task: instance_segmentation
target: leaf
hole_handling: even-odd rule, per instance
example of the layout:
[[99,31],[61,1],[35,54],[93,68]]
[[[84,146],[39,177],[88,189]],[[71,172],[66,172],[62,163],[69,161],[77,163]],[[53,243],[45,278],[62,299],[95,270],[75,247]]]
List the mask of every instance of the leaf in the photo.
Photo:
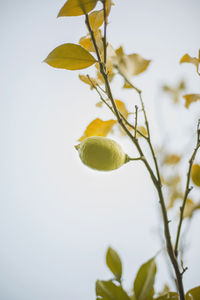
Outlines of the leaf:
[[[143,126],[139,126],[138,125],[137,130],[143,134],[143,135],[147,136],[148,135],[147,132],[146,128]],[[136,137],[139,138],[143,136],[141,135],[139,135],[141,134],[137,132]]]
[[191,173],[191,177],[193,182],[196,186],[200,187],[200,165],[196,164],[195,163],[192,167]]
[[117,57],[115,58],[114,63],[118,68],[121,73],[127,77],[127,79],[131,79],[132,76],[134,76],[138,75],[146,70],[149,65],[151,61],[149,60],[144,59],[142,56],[136,53],[127,55],[124,52],[122,47],[119,47],[116,51]]
[[181,92],[186,89],[186,85],[184,81],[182,79],[178,84],[174,86],[164,85],[162,87],[163,91],[171,95],[172,99],[175,104],[179,102],[180,98]]
[[173,165],[179,163],[181,159],[181,156],[174,154],[169,154],[171,155],[167,155],[164,159],[163,163],[169,165]]
[[[79,74],[79,79],[83,82],[89,85],[91,90],[98,84],[98,81],[94,78],[90,78],[90,81],[89,78],[85,75],[83,75]],[[91,82],[92,80],[92,84]],[[93,85],[94,83],[94,87]]]
[[101,101],[100,101],[96,103],[96,107],[101,108],[103,106],[103,102]]
[[[111,281],[102,281],[98,280],[96,283],[96,295],[99,297],[96,299],[109,300],[130,300],[129,296],[127,294],[123,289],[122,286],[118,286]],[[100,297],[102,298],[99,298]]]
[[98,10],[100,11],[95,11],[90,14],[89,16],[89,20],[92,30],[95,31],[100,27],[101,27],[104,21],[104,11],[102,10]]
[[128,55],[128,58],[130,62],[131,65],[132,63],[132,75],[137,75],[145,71],[149,65],[151,61],[152,60],[147,60],[143,58],[143,57],[138,54],[132,54]]
[[185,107],[188,108],[190,107],[188,106],[192,105],[190,104],[197,101],[200,100],[200,94],[187,94],[182,97],[185,99]]
[[128,111],[125,104],[123,103],[125,102],[116,99],[115,102],[118,109],[121,114],[127,119],[128,115]]
[[110,14],[111,6],[115,4],[112,3],[112,0],[106,0],[106,6],[105,4],[106,8],[106,16],[108,16]]
[[168,292],[168,293],[164,295],[157,298],[154,299],[156,300],[179,300],[179,297],[177,293],[175,292]]
[[[173,189],[171,194],[170,197],[169,203],[167,207],[167,209],[168,209],[172,208],[177,200],[182,199],[183,199],[183,195],[174,185],[174,189]],[[173,186],[170,187],[173,188]]]
[[132,89],[133,88],[130,84],[125,81],[123,87],[125,89]]
[[[106,50],[107,56],[106,66],[106,70],[109,75],[112,75],[114,71],[113,61],[115,61],[116,57],[116,53],[114,49],[110,43],[108,43],[107,46]],[[104,54],[103,50],[101,55],[102,61],[104,61]]]
[[191,57],[190,55],[186,54],[181,58],[180,63],[180,64],[185,63],[189,63],[194,65],[198,68],[199,63],[200,63],[199,59],[195,57]]
[[81,141],[88,137],[93,136],[102,136],[104,137],[108,135],[108,134],[116,123],[116,122],[117,121],[113,120],[104,121],[98,118],[97,118],[91,122],[87,127],[85,131],[83,136],[78,140]]
[[[80,37],[79,43],[81,46],[90,52],[95,52],[95,50],[89,34],[88,35],[81,38]],[[101,30],[98,30],[94,32],[94,34],[97,46],[100,52],[101,52],[103,48],[103,44]]]
[[199,300],[200,298],[200,286],[196,287],[190,290],[186,293],[186,300]]
[[59,12],[58,15],[58,17],[72,16],[77,16],[84,15],[84,9],[86,13],[88,13],[95,8],[96,5],[98,0],[68,0],[63,6]]
[[106,255],[106,263],[108,267],[114,275],[118,281],[119,279],[120,281],[122,274],[122,265],[121,260],[119,256],[115,250],[110,247],[109,247],[107,252]]
[[193,203],[195,202],[189,198],[187,198],[185,207],[184,212],[184,218],[191,218],[193,214],[196,210],[200,209],[200,204]]
[[55,68],[58,68],[70,70],[78,70],[86,68],[94,64],[96,61],[95,59],[89,52],[79,45],[68,43],[59,46],[52,51],[47,57],[44,61],[45,62],[51,66]]
[[149,296],[150,296],[154,285],[155,277],[157,269],[155,261],[155,259],[153,258],[151,259],[141,266],[137,274],[136,278],[134,282],[134,291],[137,300],[147,300]]

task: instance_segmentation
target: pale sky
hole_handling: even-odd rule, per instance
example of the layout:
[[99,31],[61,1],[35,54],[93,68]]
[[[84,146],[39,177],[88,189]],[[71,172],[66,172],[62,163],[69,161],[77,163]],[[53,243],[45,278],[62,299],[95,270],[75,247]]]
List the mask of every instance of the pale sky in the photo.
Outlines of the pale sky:
[[[124,263],[124,272],[125,286],[130,289],[138,268],[162,247],[157,234],[157,228],[159,224],[157,197],[146,170],[140,163],[126,165],[114,172],[100,173],[85,167],[80,161],[74,146],[90,121],[98,117],[105,119],[113,118],[110,113],[95,107],[95,103],[99,100],[96,94],[78,80],[78,73],[85,74],[89,71],[74,72],[54,69],[42,62],[55,47],[66,42],[77,43],[80,37],[86,34],[83,18],[55,18],[64,1],[28,0],[15,1],[1,0],[0,7],[1,64],[0,71],[1,88],[0,93],[0,134],[1,138],[0,159],[0,296],[1,300],[34,300],[95,299],[94,287],[96,279],[109,279],[112,275],[106,270],[105,259],[106,248],[110,245],[118,251]],[[186,110],[181,104],[176,111],[170,104],[171,99],[163,95],[160,88],[163,83],[174,85],[182,78],[187,80],[188,93],[199,93],[199,80],[192,65],[179,65],[180,58],[186,53],[196,57],[200,45],[199,20],[200,0],[170,0],[166,1],[154,0],[124,0],[115,2],[110,18],[108,38],[114,49],[122,45],[127,53],[139,53],[152,62],[147,72],[135,79],[134,83],[143,89],[144,99],[152,128],[154,145],[164,142],[169,143],[169,148],[184,152],[184,146],[190,143],[190,151],[193,147],[193,130],[200,111],[199,103]],[[186,290],[199,284],[200,253],[199,234],[200,213],[195,218],[191,225],[186,263],[189,268],[184,277]],[[132,98],[137,103],[137,96],[131,92],[121,90],[122,82],[117,78],[113,84],[114,96],[132,105]],[[160,287],[166,281],[170,283],[164,263],[160,255],[156,287]],[[112,136],[123,146],[124,150],[132,155],[137,154],[126,139]]]

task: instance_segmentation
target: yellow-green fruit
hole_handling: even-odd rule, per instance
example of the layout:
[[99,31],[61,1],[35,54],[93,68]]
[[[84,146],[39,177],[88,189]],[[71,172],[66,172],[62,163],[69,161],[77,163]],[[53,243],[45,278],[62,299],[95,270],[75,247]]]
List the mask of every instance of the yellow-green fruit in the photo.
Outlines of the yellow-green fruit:
[[193,182],[195,185],[200,187],[200,165],[196,164],[195,163],[192,167],[191,173],[191,177]]
[[97,137],[89,137],[84,140],[78,145],[76,147],[79,153],[79,155],[83,163],[89,167],[93,169],[99,170],[102,171],[110,171],[118,168],[128,161],[128,157],[123,151],[120,145],[116,142],[114,140],[103,137],[95,136]]

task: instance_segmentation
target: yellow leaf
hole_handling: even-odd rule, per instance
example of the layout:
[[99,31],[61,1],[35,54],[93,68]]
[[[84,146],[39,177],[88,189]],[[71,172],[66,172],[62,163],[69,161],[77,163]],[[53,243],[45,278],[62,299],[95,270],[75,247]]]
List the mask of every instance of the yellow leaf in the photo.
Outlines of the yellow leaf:
[[[107,46],[107,55],[106,70],[109,75],[113,74],[114,70],[113,61],[115,60],[116,56],[115,50],[114,49],[111,44],[108,43]],[[101,56],[103,62],[104,60],[104,53],[103,50]]]
[[130,84],[125,81],[123,87],[125,89],[132,89],[133,88]]
[[[90,81],[89,78],[87,76],[79,74],[79,79],[83,82],[89,85],[91,90],[94,88],[92,84],[93,82],[94,86],[96,86],[98,83],[96,79],[94,78],[90,78]],[[91,80],[92,82],[91,84]]]
[[186,54],[181,58],[180,63],[180,64],[185,63],[190,63],[196,66],[197,68],[200,62],[199,59],[195,57],[191,57],[190,55]]
[[191,173],[191,177],[193,182],[196,186],[200,187],[200,165],[196,164],[195,163],[192,167]]
[[[144,135],[147,136],[147,131],[145,127],[143,126],[138,126],[137,129],[139,131]],[[136,136],[138,138],[142,137],[138,132]]]
[[59,68],[71,70],[78,70],[86,68],[94,64],[96,61],[95,59],[89,52],[79,45],[67,43],[59,46],[52,51],[47,57],[44,61],[45,62],[51,66],[55,68]]
[[111,6],[115,4],[111,1],[113,0],[106,0],[106,16],[108,16],[110,14]]
[[122,46],[120,46],[117,50],[116,48],[116,53],[119,58],[124,56],[124,51]]
[[128,55],[128,58],[130,62],[131,65],[132,63],[132,75],[137,75],[145,71],[149,65],[151,61],[152,60],[147,60],[143,58],[143,57],[138,54],[130,54],[132,55]]
[[162,89],[164,90],[162,91],[169,93],[172,97],[173,101],[175,104],[179,102],[180,98],[180,93],[184,90],[186,89],[186,85],[184,81],[182,79],[176,86],[172,87],[168,85],[163,85]]
[[96,103],[96,107],[101,108],[103,106],[103,102],[101,101],[100,101]]
[[169,200],[169,205],[168,203],[167,209],[169,209],[173,207],[176,201],[183,198],[183,194],[179,191],[178,190],[174,190],[174,192],[173,190]]
[[[83,47],[90,52],[95,52],[95,50],[89,34],[88,35],[83,37],[79,40],[79,44]],[[96,41],[97,46],[100,52],[101,52],[103,48],[103,44],[101,30],[98,30],[94,32],[94,36]]]
[[104,121],[98,118],[97,118],[94,120],[89,124],[84,132],[84,135],[78,140],[81,141],[88,137],[93,136],[101,136],[106,137],[116,123],[116,122],[117,121],[113,120]]
[[185,99],[185,107],[188,108],[190,107],[188,106],[192,105],[190,104],[197,101],[200,100],[200,94],[187,94],[182,97]]
[[173,176],[167,179],[165,179],[164,184],[168,186],[169,187],[174,187],[179,183],[181,179],[179,175],[174,175],[176,176]]
[[95,8],[96,5],[98,0],[68,0],[63,6],[59,12],[58,17],[71,16],[77,16],[84,15],[84,10],[87,14],[88,13]]
[[100,27],[101,27],[104,21],[104,11],[102,10],[98,10],[100,11],[95,11],[90,14],[89,16],[89,20],[92,30],[95,31]]
[[139,74],[145,71],[149,65],[150,64],[150,60],[147,60],[138,54],[135,53],[135,54],[126,55],[122,47],[121,47],[116,50],[116,55],[117,55],[114,61],[114,64],[117,66],[121,73],[127,77],[127,79],[131,79],[131,77]]
[[181,158],[182,157],[175,154],[169,154],[171,155],[167,155],[165,158],[163,163],[169,165],[176,164],[180,162]]
[[116,99],[115,102],[118,109],[121,114],[127,119],[128,115],[128,111],[125,104],[123,104],[125,103],[121,101]]
[[192,215],[196,207],[196,204],[189,198],[187,198],[185,207],[184,212],[184,218],[188,218],[192,217]]

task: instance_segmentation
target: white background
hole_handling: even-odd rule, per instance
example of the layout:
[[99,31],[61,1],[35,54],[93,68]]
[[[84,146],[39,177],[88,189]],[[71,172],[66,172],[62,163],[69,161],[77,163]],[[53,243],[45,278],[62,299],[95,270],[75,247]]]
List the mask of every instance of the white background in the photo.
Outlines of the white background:
[[[95,298],[94,287],[96,279],[107,279],[111,277],[105,266],[105,252],[109,245],[115,248],[121,256],[124,264],[125,287],[131,288],[134,277],[140,265],[151,257],[163,246],[157,234],[157,227],[161,225],[158,215],[159,208],[156,194],[146,171],[140,163],[126,165],[114,172],[106,173],[99,173],[89,169],[82,165],[74,148],[77,141],[90,121],[97,117],[105,119],[112,118],[111,114],[94,107],[99,98],[78,80],[78,72],[53,69],[42,62],[55,47],[66,42],[77,42],[86,32],[83,17],[55,19],[64,1],[43,1],[1,0],[0,9],[1,62],[0,67],[0,135],[1,139],[0,160],[0,300],[45,300],[84,299],[91,300]],[[151,125],[155,146],[161,142],[170,143],[170,148],[184,152],[184,145],[189,143],[191,151],[194,143],[194,130],[199,111],[199,104],[192,105],[187,111],[182,104],[175,109],[171,107],[171,100],[162,94],[161,87],[164,82],[175,86],[182,77],[188,81],[188,92],[199,93],[199,80],[192,65],[179,65],[180,58],[187,52],[196,57],[200,44],[199,29],[200,25],[199,18],[200,4],[199,0],[170,0],[166,1],[154,0],[125,0],[116,2],[111,14],[108,34],[109,40],[115,48],[123,45],[127,53],[139,53],[152,61],[148,71],[136,79],[134,83],[143,89],[145,102]],[[192,222],[185,264],[189,267],[184,278],[186,289],[200,284],[199,279],[199,227],[200,215],[196,213],[196,219]],[[114,97],[128,102],[129,107],[134,107],[138,100],[135,93],[121,91],[122,82],[117,78],[113,84]],[[156,287],[161,288],[163,283],[170,282],[162,255],[158,259],[159,267]],[[137,155],[128,140],[115,137],[131,155]],[[172,134],[171,140],[167,134]]]

